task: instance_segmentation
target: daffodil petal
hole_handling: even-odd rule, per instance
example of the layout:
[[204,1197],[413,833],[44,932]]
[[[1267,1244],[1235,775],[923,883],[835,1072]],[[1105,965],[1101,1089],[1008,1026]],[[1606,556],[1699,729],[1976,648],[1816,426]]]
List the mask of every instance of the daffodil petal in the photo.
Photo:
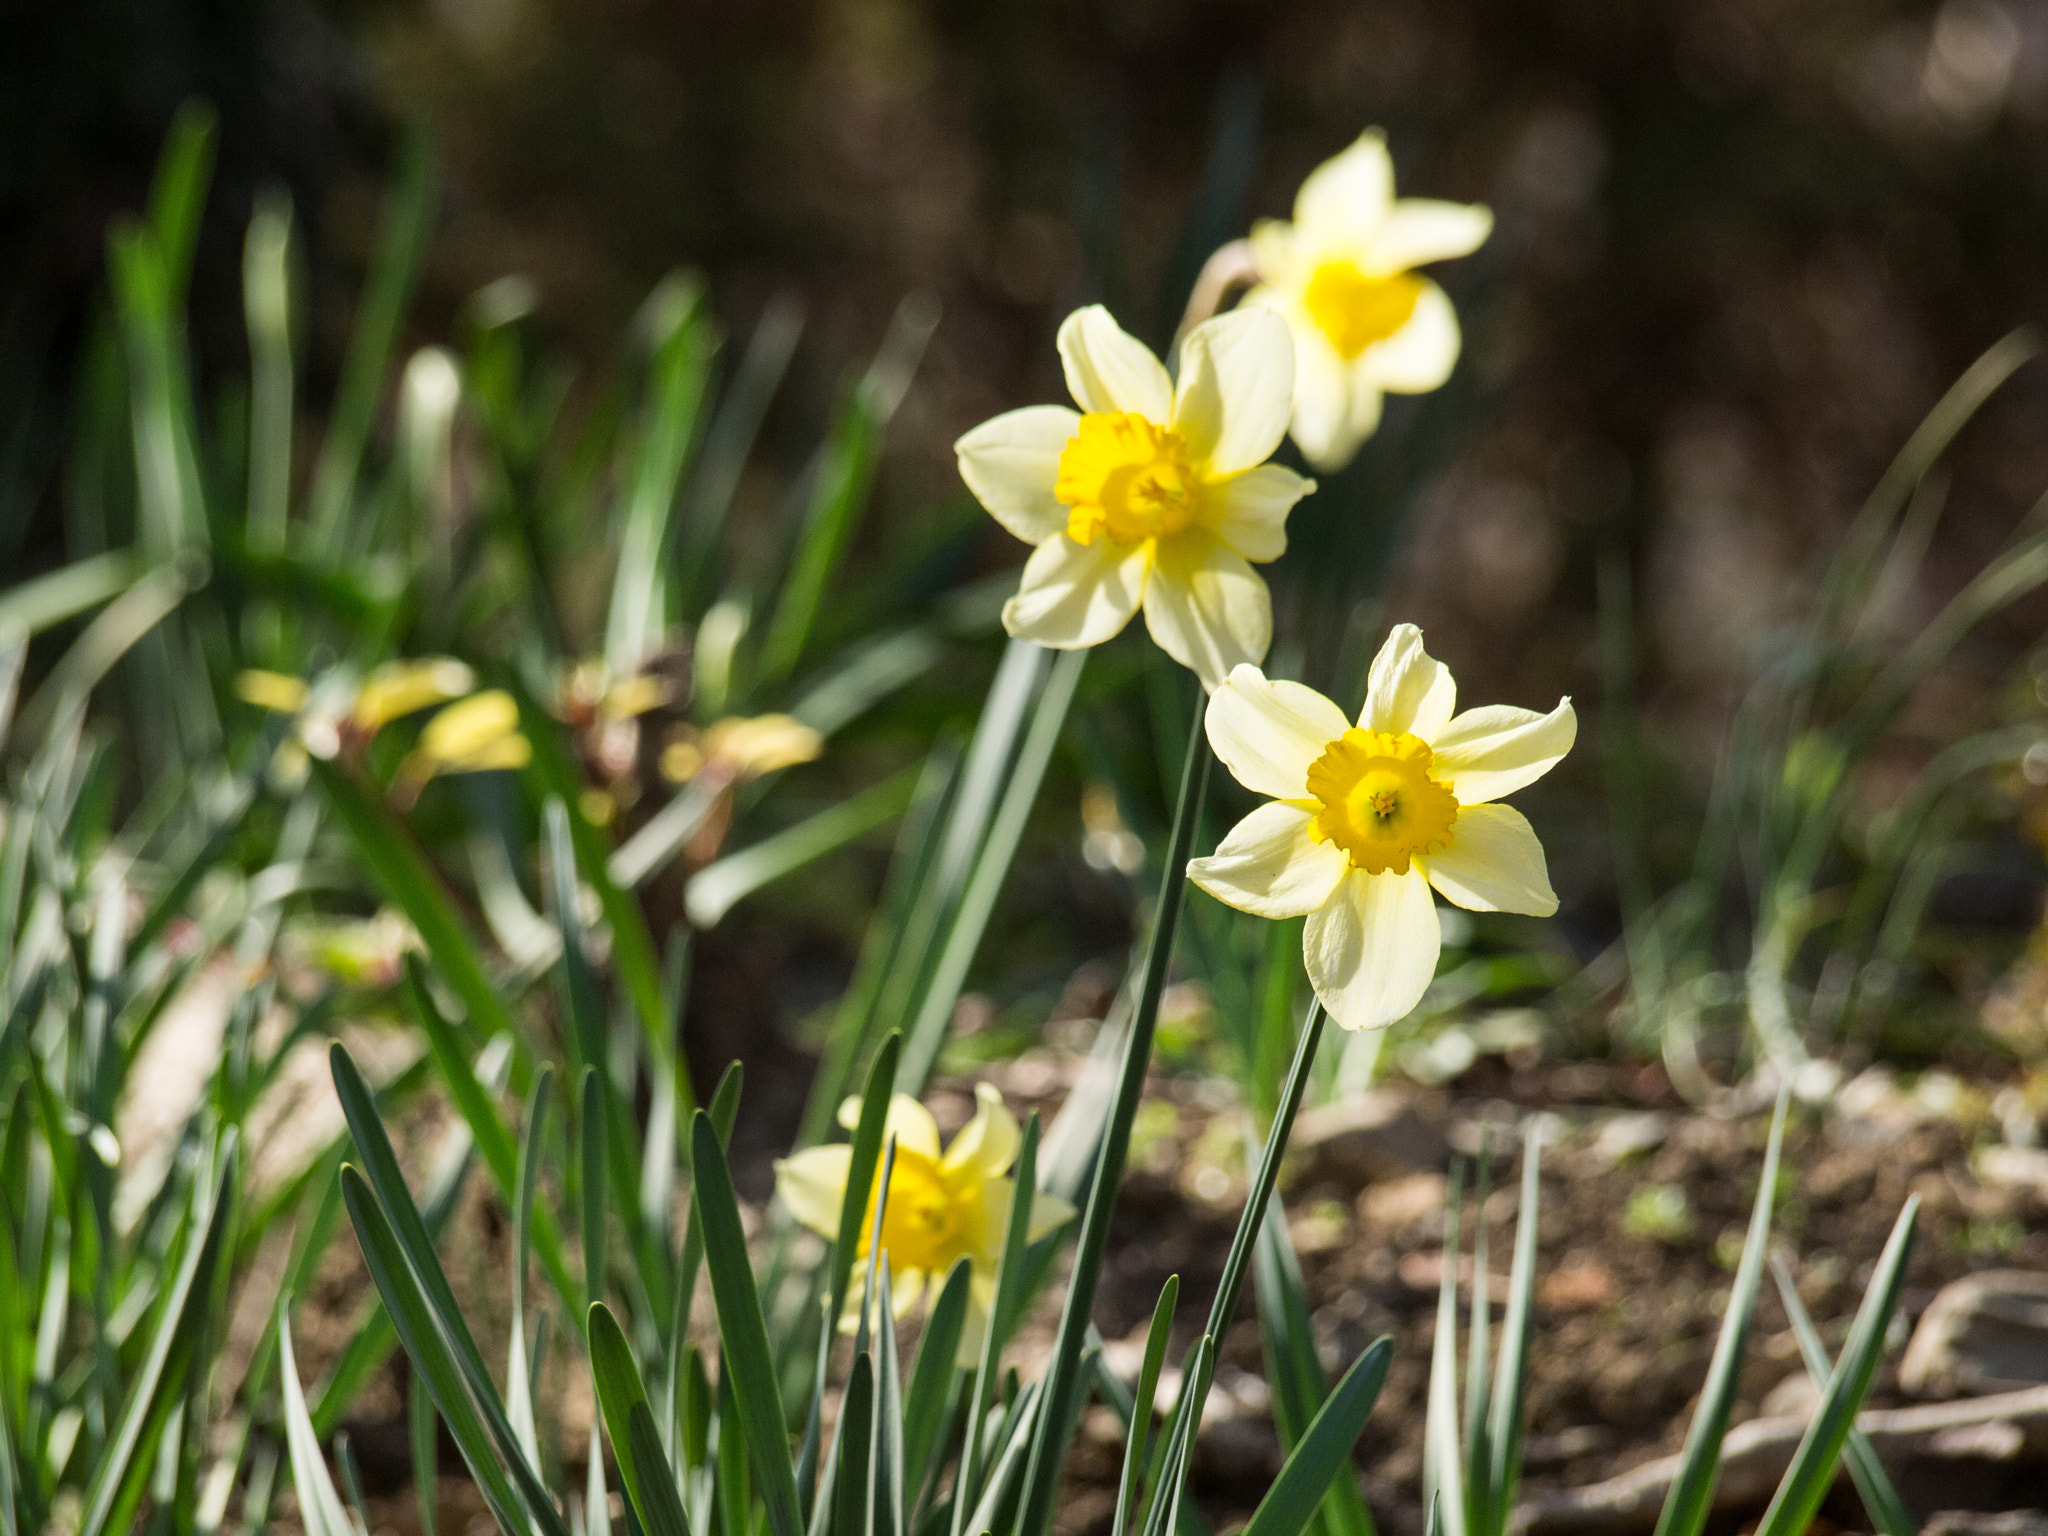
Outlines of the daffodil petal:
[[1316,168],[1303,183],[1297,195],[1294,211],[1296,225],[1321,237],[1348,235],[1369,236],[1381,225],[1393,202],[1394,170],[1380,129],[1369,129],[1344,151]]
[[1106,538],[1083,546],[1063,532],[1041,544],[1026,563],[1019,592],[1002,610],[1007,633],[1055,649],[1076,649],[1102,643],[1118,634],[1140,605],[1146,585],[1151,553],[1145,543],[1122,549]]
[[918,1269],[906,1269],[899,1273],[892,1268],[890,1278],[890,1297],[894,1319],[900,1322],[913,1310],[925,1291],[928,1277],[925,1271]]
[[1421,631],[1412,624],[1395,625],[1370,667],[1366,700],[1358,723],[1366,729],[1393,734],[1410,733],[1433,745],[1455,709],[1456,689],[1450,670],[1425,652]]
[[1148,631],[1161,649],[1197,674],[1206,689],[1215,690],[1237,665],[1262,662],[1271,640],[1271,604],[1267,587],[1243,557],[1207,536],[1183,536],[1159,542],[1154,572],[1145,587],[1143,603]]
[[891,1098],[884,1128],[884,1141],[893,1138],[899,1147],[919,1153],[936,1162],[941,1158],[940,1138],[937,1125],[929,1111],[915,1097],[897,1092]]
[[1282,465],[1267,463],[1220,482],[1210,482],[1203,489],[1202,521],[1225,545],[1252,562],[1266,562],[1279,558],[1286,548],[1285,521],[1294,504],[1317,488],[1315,482]]
[[803,1225],[827,1237],[836,1237],[850,1169],[851,1147],[843,1143],[805,1149],[775,1163],[776,1192],[793,1217]]
[[1182,343],[1179,382],[1173,406],[1172,426],[1197,462],[1206,462],[1211,476],[1223,477],[1253,468],[1272,456],[1286,433],[1293,395],[1294,345],[1285,321],[1262,306],[1238,309],[1199,324]]
[[1335,704],[1316,691],[1296,682],[1267,679],[1255,666],[1238,666],[1209,698],[1204,724],[1213,750],[1238,781],[1252,792],[1278,800],[1304,798],[1308,768],[1350,724]]
[[992,1272],[1000,1262],[1014,1190],[1013,1180],[1006,1176],[985,1178],[980,1187],[981,1207],[978,1234],[971,1247],[978,1269]]
[[1418,860],[1434,888],[1453,903],[1468,909],[1549,916],[1557,910],[1558,900],[1548,878],[1544,851],[1531,825],[1519,811],[1502,804],[1461,805],[1449,845]]
[[1318,998],[1341,1027],[1354,1030],[1384,1027],[1404,1018],[1420,1000],[1433,975],[1440,947],[1440,931],[1429,884],[1421,872],[1411,868],[1409,875],[1352,873],[1342,882],[1332,900],[1309,917],[1304,936],[1304,964]]
[[1041,1191],[1035,1191],[1031,1210],[1028,1220],[1028,1238],[1034,1242],[1048,1235],[1073,1219],[1077,1213],[1077,1208],[1063,1198]]
[[1347,856],[1334,842],[1316,842],[1310,835],[1311,813],[1294,805],[1275,800],[1259,807],[1238,823],[1210,856],[1190,860],[1187,873],[1193,883],[1227,905],[1263,918],[1278,919],[1302,916],[1326,904],[1350,866]]
[[1456,716],[1430,740],[1434,751],[1432,773],[1452,784],[1461,806],[1471,806],[1502,798],[1543,776],[1572,749],[1576,736],[1576,714],[1568,697],[1547,714],[1503,705],[1482,706]]
[[1430,199],[1401,199],[1393,204],[1373,236],[1368,249],[1368,270],[1391,275],[1433,262],[1466,256],[1483,244],[1493,229],[1493,215],[1487,207]]
[[988,420],[961,437],[954,445],[962,479],[985,508],[1011,533],[1028,543],[1037,545],[1066,528],[1069,510],[1054,494],[1060,454],[1078,429],[1080,415],[1065,406],[1041,405],[1011,411]]
[[1399,330],[1361,353],[1355,366],[1355,378],[1378,389],[1398,393],[1422,393],[1437,389],[1450,378],[1461,349],[1461,335],[1456,313],[1447,295],[1433,282],[1422,279],[1422,289],[1410,318]]
[[1016,1157],[1021,1138],[1017,1121],[1004,1104],[999,1090],[989,1083],[976,1084],[977,1113],[956,1136],[944,1155],[941,1166],[950,1170],[972,1165],[991,1178],[1007,1172]]
[[1323,472],[1334,472],[1348,464],[1377,427],[1381,412],[1381,392],[1355,363],[1340,356],[1308,316],[1301,314],[1293,329],[1297,345],[1297,369],[1290,430],[1294,440],[1312,466]]
[[1133,412],[1161,426],[1169,423],[1174,389],[1164,366],[1148,348],[1124,331],[1102,305],[1091,305],[1073,312],[1060,327],[1057,342],[1070,392],[1084,412]]
[[1282,285],[1290,280],[1297,265],[1295,232],[1293,226],[1285,221],[1273,219],[1255,221],[1248,240],[1251,249],[1253,264],[1263,284]]

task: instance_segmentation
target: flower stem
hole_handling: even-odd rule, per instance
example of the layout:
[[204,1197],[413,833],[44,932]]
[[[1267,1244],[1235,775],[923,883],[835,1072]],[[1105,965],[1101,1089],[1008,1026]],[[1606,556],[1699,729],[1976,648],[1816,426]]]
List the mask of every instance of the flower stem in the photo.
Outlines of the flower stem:
[[1090,1319],[1115,1202],[1126,1164],[1130,1137],[1149,1062],[1158,1011],[1183,903],[1187,865],[1214,761],[1198,710],[1187,748],[1177,806],[1161,878],[1160,892],[1137,1005],[1125,1043],[1120,1080],[1092,1177],[1054,1354],[1045,1377],[1015,1536],[1040,1536],[1049,1526],[1052,1500],[1066,1450],[1065,1431],[1073,1416],[1073,1400],[1080,1385],[1079,1359]]

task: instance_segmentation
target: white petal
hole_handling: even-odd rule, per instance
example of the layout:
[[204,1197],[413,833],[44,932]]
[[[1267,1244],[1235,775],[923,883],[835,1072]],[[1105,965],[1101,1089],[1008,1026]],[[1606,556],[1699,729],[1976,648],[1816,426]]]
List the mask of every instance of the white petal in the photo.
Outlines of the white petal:
[[1411,733],[1433,744],[1455,710],[1456,685],[1448,669],[1425,652],[1421,631],[1410,623],[1395,626],[1372,663],[1369,675],[1367,697],[1358,723],[1366,729],[1394,734]]
[[1466,256],[1483,244],[1493,229],[1493,213],[1484,206],[1425,199],[1403,199],[1394,203],[1372,238],[1368,250],[1368,271],[1389,275],[1437,261]]
[[1267,562],[1278,558],[1286,549],[1285,520],[1295,504],[1316,488],[1314,482],[1281,465],[1268,463],[1222,481],[1210,481],[1203,487],[1201,521],[1226,545],[1253,562]]
[[1297,371],[1291,426],[1292,437],[1312,466],[1326,474],[1345,467],[1378,426],[1382,392],[1365,378],[1359,366],[1343,358],[1304,311],[1291,311],[1296,348]]
[[1302,916],[1326,904],[1350,866],[1348,858],[1334,843],[1314,841],[1310,835],[1311,813],[1294,805],[1273,801],[1259,807],[1232,829],[1211,856],[1190,860],[1187,878],[1220,901],[1239,910],[1272,920]]
[[796,1221],[826,1237],[836,1237],[850,1167],[851,1147],[843,1143],[806,1149],[776,1163],[776,1192]]
[[1331,700],[1301,683],[1266,679],[1254,666],[1237,667],[1210,697],[1204,722],[1212,749],[1239,782],[1254,793],[1281,800],[1305,798],[1307,770],[1349,726],[1341,710]]
[[1144,592],[1150,559],[1146,543],[1123,549],[1105,538],[1084,547],[1062,532],[1040,545],[1027,562],[1018,594],[1004,607],[1003,622],[1009,634],[1059,650],[1097,645],[1119,633],[1137,608]]
[[1105,308],[1097,304],[1075,311],[1061,326],[1057,340],[1069,389],[1085,412],[1132,412],[1162,426],[1170,420],[1173,390],[1165,368],[1147,347],[1121,329]]
[[1143,603],[1147,627],[1153,639],[1169,656],[1194,671],[1207,690],[1215,691],[1237,665],[1262,663],[1271,640],[1271,605],[1267,587],[1242,556],[1216,542],[1212,536],[1193,531],[1158,542],[1155,567],[1145,586]]
[[1206,462],[1210,476],[1221,477],[1247,470],[1269,459],[1285,434],[1291,407],[1294,373],[1293,343],[1286,322],[1262,305],[1234,310],[1198,325],[1183,342],[1172,424],[1197,463]]
[[1576,735],[1576,713],[1567,697],[1546,715],[1510,706],[1488,705],[1461,713],[1430,740],[1433,750],[1432,774],[1450,783],[1462,807],[1500,799],[1545,775],[1573,746]]
[[1415,308],[1407,322],[1391,336],[1363,350],[1353,366],[1357,380],[1392,393],[1424,393],[1440,387],[1450,377],[1460,352],[1461,336],[1456,314],[1448,297],[1438,285],[1425,279]]
[[1449,845],[1415,862],[1423,866],[1430,883],[1449,900],[1466,909],[1548,916],[1556,912],[1559,902],[1548,880],[1544,849],[1523,814],[1505,805],[1482,804],[1460,807]]
[[1078,429],[1079,414],[1063,406],[1043,405],[1013,410],[986,421],[960,438],[955,445],[961,478],[985,508],[1009,531],[1029,544],[1039,544],[1067,527],[1068,509],[1054,494],[1061,452]]
[[1393,201],[1394,171],[1381,131],[1374,128],[1362,134],[1350,147],[1320,166],[1302,183],[1294,207],[1295,222],[1309,238],[1320,242],[1333,237],[1370,235],[1381,225]]
[[1440,947],[1440,930],[1428,882],[1419,870],[1406,875],[1354,873],[1341,882],[1331,901],[1309,917],[1305,930],[1303,961],[1316,993],[1333,1019],[1345,1028],[1356,1030],[1387,1026],[1406,1016],[1421,998],[1433,976]]
[[1000,1091],[987,1082],[976,1085],[977,1113],[947,1148],[941,1165],[950,1170],[972,1162],[988,1177],[999,1176],[1007,1172],[1016,1157],[1021,1138],[1017,1122],[1003,1102]]

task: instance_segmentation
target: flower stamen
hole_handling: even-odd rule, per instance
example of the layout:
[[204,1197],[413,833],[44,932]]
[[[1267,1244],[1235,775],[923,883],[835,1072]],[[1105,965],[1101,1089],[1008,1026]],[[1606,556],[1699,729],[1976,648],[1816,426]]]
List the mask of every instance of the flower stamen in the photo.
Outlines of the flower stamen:
[[1329,744],[1307,772],[1307,790],[1319,805],[1308,829],[1314,842],[1332,842],[1344,850],[1353,865],[1369,874],[1408,874],[1413,858],[1448,843],[1459,807],[1451,786],[1431,776],[1432,749],[1415,735],[1373,732],[1354,727]]

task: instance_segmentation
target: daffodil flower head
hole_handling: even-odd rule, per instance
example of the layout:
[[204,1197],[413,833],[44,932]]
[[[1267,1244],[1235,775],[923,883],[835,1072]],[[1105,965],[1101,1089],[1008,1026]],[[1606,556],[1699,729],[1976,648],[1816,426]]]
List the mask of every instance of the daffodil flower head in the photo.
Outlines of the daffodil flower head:
[[[936,1289],[961,1257],[970,1260],[970,1310],[962,1345],[963,1359],[977,1352],[991,1307],[1013,1191],[1009,1173],[1022,1141],[1017,1123],[991,1084],[977,1086],[977,1113],[942,1152],[937,1124],[927,1109],[908,1095],[895,1094],[888,1108],[884,1137],[896,1145],[880,1239],[891,1268],[893,1305],[899,1319],[910,1311],[928,1288]],[[795,1219],[828,1239],[836,1236],[850,1172],[851,1147],[840,1143],[806,1149],[776,1163],[777,1192]],[[1036,1191],[1029,1219],[1033,1241],[1058,1228],[1076,1213],[1067,1201]],[[868,1257],[881,1175],[878,1166],[861,1226],[858,1257]],[[850,1098],[840,1111],[842,1124],[857,1124],[861,1101]],[[850,1331],[858,1322],[859,1298],[850,1294],[850,1309],[840,1325]]]
[[452,703],[435,714],[421,731],[417,745],[401,765],[397,781],[416,790],[436,775],[525,768],[532,758],[531,742],[519,731],[518,703],[504,690],[487,690]]
[[1485,241],[1493,223],[1485,207],[1422,199],[1395,199],[1392,164],[1381,132],[1373,129],[1308,176],[1298,193],[1292,222],[1269,220],[1255,225],[1250,242],[1259,281],[1244,302],[1280,314],[1294,338],[1296,357],[1291,432],[1312,465],[1330,472],[1348,463],[1379,423],[1383,392],[1419,393],[1437,389],[1449,378],[1462,343],[1456,313],[1440,286],[1413,270],[1426,263],[1467,255]]
[[1293,347],[1286,326],[1264,311],[1238,311],[1198,325],[1182,342],[1178,382],[1149,349],[1123,331],[1100,305],[1069,315],[1057,337],[1068,387],[1080,411],[1052,404],[1005,412],[967,433],[955,445],[963,481],[1004,528],[1035,547],[1003,619],[1009,634],[1060,650],[1095,646],[1117,635],[1141,607],[1154,642],[1214,689],[1237,664],[1262,661],[1271,639],[1271,598],[1252,564],[1272,561],[1285,551],[1285,516],[1315,484],[1269,459],[1285,434],[1293,393]]
[[464,697],[475,687],[474,673],[466,664],[447,656],[388,661],[361,678],[350,666],[331,668],[312,681],[258,668],[241,672],[236,679],[236,694],[245,702],[271,712],[295,717],[293,736],[280,746],[280,761],[296,759],[302,770],[304,753],[326,760],[362,751],[384,726],[408,714]]
[[1577,722],[1568,698],[1546,714],[1493,704],[1454,715],[1456,687],[1448,669],[1426,654],[1419,629],[1396,626],[1371,667],[1365,705],[1355,725],[1328,698],[1300,684],[1267,679],[1254,667],[1239,666],[1209,700],[1205,730],[1218,757],[1244,786],[1271,799],[1230,831],[1213,855],[1190,861],[1189,879],[1229,906],[1271,919],[1307,916],[1303,961],[1318,997],[1339,1025],[1359,1030],[1389,1025],[1413,1010],[1434,975],[1441,940],[1432,892],[1465,909],[1550,915],[1557,907],[1540,842],[1522,813],[1495,802],[1546,774],[1572,748]]
[[700,733],[688,732],[666,746],[659,764],[665,777],[676,783],[688,782],[713,765],[725,774],[729,782],[745,782],[774,771],[815,760],[823,751],[823,737],[818,731],[790,714],[774,713],[752,717],[723,717]]

